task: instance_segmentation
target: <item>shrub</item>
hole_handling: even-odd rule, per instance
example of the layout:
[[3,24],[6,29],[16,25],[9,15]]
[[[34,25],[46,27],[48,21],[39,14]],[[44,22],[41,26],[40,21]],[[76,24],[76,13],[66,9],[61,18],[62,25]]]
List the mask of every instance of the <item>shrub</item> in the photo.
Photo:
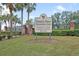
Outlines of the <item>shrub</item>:
[[75,30],[74,32],[75,36],[79,36],[79,30]]
[[[79,30],[72,30],[74,31],[70,30],[53,30],[51,34],[53,36],[79,36]],[[46,36],[50,33],[37,33],[37,35],[44,36]],[[34,34],[35,36],[35,33],[33,33]]]
[[0,40],[5,39],[7,37],[9,39],[13,36],[20,35],[20,32],[14,32],[7,31],[3,32],[0,32]]
[[0,42],[2,40],[2,36],[0,36]]

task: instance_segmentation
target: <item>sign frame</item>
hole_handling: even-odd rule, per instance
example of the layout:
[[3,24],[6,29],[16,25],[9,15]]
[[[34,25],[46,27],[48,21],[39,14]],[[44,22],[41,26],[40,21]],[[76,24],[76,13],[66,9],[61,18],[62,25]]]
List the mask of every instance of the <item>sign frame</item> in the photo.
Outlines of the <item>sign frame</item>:
[[[41,33],[47,33],[49,36],[50,41],[51,39],[52,29],[52,18],[51,17],[47,17],[45,14],[44,16],[42,15],[39,17],[35,18],[35,22],[34,26],[35,30],[35,37],[36,35],[35,39],[37,39],[37,34],[39,33],[43,34]],[[35,27],[37,19],[40,19],[38,20],[43,22],[46,21],[50,21],[50,25],[49,26],[51,29],[50,29],[48,33],[48,31],[46,32],[36,31],[36,25]],[[41,26],[45,26],[43,25],[45,24],[41,25]],[[43,16],[43,17],[42,18],[42,16]],[[44,18],[45,18],[45,19],[44,20]],[[41,28],[40,27],[40,29],[41,29]]]

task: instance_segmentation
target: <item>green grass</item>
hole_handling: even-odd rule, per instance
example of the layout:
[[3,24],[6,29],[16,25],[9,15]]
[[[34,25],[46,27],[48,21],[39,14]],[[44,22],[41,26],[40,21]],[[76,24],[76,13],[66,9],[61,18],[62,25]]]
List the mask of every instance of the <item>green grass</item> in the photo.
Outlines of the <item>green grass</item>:
[[[50,43],[52,44],[43,43],[39,42],[41,43],[32,43],[34,42],[30,43],[29,42],[34,39],[31,39],[34,37],[30,36],[21,36],[21,37],[13,39],[8,40],[0,41],[0,55],[3,56],[38,56],[36,55],[41,56],[67,56],[76,55],[77,56],[78,55],[79,57],[79,37],[73,36],[53,36],[52,38],[58,42],[56,43]],[[47,38],[47,36],[38,36],[39,40]]]

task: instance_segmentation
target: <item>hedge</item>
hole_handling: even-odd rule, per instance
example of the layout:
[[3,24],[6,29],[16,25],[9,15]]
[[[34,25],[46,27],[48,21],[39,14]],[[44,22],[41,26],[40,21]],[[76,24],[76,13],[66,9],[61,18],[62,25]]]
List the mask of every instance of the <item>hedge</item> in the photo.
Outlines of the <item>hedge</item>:
[[20,35],[20,32],[16,32],[4,31],[5,32],[0,32],[0,35],[5,35],[3,36],[10,35]]
[[7,39],[13,38],[12,37],[17,35],[21,35],[21,33],[19,32],[14,32],[6,31],[4,32],[0,32],[0,42],[3,38],[4,40],[7,36]]
[[[53,36],[79,36],[79,30],[53,30],[51,34]],[[37,33],[38,34],[36,35],[43,36],[48,36],[50,34],[48,33]],[[35,32],[33,32],[34,36],[36,33]]]

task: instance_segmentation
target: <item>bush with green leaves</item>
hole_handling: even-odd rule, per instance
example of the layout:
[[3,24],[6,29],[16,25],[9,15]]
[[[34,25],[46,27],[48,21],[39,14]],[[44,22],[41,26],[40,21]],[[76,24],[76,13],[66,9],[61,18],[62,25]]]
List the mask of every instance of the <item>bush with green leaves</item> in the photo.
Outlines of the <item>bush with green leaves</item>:
[[4,31],[0,32],[0,40],[5,39],[7,36],[7,40],[8,39],[12,38],[12,36],[21,35],[20,32],[16,32],[6,31],[2,32]]
[[[53,30],[51,34],[53,36],[79,36],[79,30],[75,30],[77,29],[73,30]],[[33,32],[34,36],[36,34],[40,36],[48,36],[50,34],[48,33],[37,33]]]

